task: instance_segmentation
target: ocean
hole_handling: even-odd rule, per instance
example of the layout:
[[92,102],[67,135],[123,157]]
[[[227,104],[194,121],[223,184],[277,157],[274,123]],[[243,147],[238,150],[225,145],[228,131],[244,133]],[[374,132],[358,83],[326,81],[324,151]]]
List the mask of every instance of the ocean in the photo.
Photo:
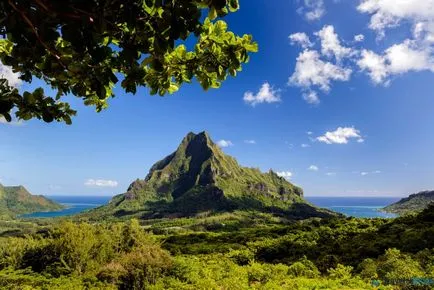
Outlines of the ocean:
[[329,209],[343,214],[349,216],[364,218],[393,218],[397,216],[394,214],[378,211],[382,208],[401,199],[400,197],[311,197],[307,196],[306,199],[311,203],[317,206]]
[[37,212],[29,214],[22,215],[19,217],[26,218],[49,218],[73,215],[108,203],[112,197],[110,196],[63,196],[57,195],[59,196],[45,196],[50,199],[66,206],[64,210],[49,212]]
[[[383,207],[399,200],[399,197],[317,197],[307,196],[306,199],[311,203],[317,206],[326,208],[349,216],[365,218],[374,218],[378,217],[385,218],[392,218],[397,215],[382,212],[378,211]],[[24,218],[48,218],[73,215],[108,203],[111,198],[110,196],[62,196],[46,196],[49,198],[68,207],[60,211],[50,212],[39,212],[20,216]]]

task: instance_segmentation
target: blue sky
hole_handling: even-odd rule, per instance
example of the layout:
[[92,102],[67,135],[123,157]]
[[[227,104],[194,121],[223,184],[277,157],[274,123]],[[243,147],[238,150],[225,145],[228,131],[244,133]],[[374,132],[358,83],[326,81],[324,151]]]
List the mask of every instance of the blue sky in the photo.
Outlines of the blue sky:
[[[34,194],[112,195],[124,192],[132,180],[145,177],[152,164],[172,152],[188,132],[208,131],[215,141],[221,141],[225,152],[235,157],[242,165],[256,167],[266,172],[271,168],[285,175],[294,183],[303,187],[307,196],[400,196],[433,188],[434,172],[434,131],[434,97],[431,90],[434,79],[434,1],[375,0],[331,1],[311,0],[289,1],[241,0],[241,10],[225,18],[232,30],[239,34],[251,33],[259,44],[260,49],[237,77],[228,79],[219,90],[204,91],[196,84],[186,85],[176,94],[163,98],[149,95],[147,89],[141,88],[136,95],[126,94],[118,87],[108,109],[98,114],[90,107],[83,106],[79,100],[70,99],[73,106],[79,112],[72,125],[48,124],[35,120],[24,123],[0,124],[0,182],[6,185],[24,184]],[[41,83],[20,84],[21,89],[36,87]]]

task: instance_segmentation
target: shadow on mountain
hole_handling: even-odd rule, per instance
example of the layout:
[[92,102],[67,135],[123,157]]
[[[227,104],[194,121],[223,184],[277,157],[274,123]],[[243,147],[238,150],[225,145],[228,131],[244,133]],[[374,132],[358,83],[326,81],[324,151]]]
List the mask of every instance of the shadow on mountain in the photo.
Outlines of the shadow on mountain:
[[129,210],[122,209],[115,211],[113,214],[113,216],[119,218],[127,216],[133,216],[138,214],[144,211],[142,210]]
[[[336,217],[340,215],[330,211],[316,208],[306,203],[294,203],[289,206],[268,205],[264,202],[256,198],[247,196],[228,198],[219,192],[219,188],[209,188],[204,191],[191,192],[171,202],[165,200],[155,201],[147,201],[140,217],[144,219],[169,218],[192,217],[204,212],[215,213],[232,212],[238,210],[243,210],[247,211],[254,210],[269,213],[284,218],[297,220],[315,217],[324,218]],[[128,211],[122,210],[114,214],[118,217],[129,215],[134,215],[141,211]]]

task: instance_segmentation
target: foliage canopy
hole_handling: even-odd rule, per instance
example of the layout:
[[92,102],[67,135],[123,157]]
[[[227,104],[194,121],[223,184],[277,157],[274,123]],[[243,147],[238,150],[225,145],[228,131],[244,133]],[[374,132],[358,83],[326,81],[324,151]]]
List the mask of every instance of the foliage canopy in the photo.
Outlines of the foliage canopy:
[[[256,52],[258,48],[251,35],[239,36],[230,31],[224,21],[215,19],[240,9],[238,0],[124,0],[69,0],[61,1],[39,0],[34,1],[18,0],[2,0],[0,4],[0,61],[20,74],[23,81],[30,82],[35,78],[41,79],[57,92],[55,97],[47,97],[42,88],[22,93],[9,85],[6,79],[0,79],[0,115],[10,122],[12,111],[20,119],[38,118],[48,122],[55,120],[71,124],[71,116],[77,114],[68,103],[60,100],[70,93],[82,99],[86,105],[94,105],[98,112],[107,107],[107,100],[114,96],[113,88],[119,81],[126,92],[136,93],[138,87],[148,87],[151,93],[163,96],[177,91],[183,83],[190,83],[194,77],[205,90],[219,87],[228,75],[235,76],[242,68],[242,64],[248,62],[250,52]],[[194,39],[194,49],[188,50],[185,44]]]
[[[133,220],[125,222],[85,222],[57,221],[50,225],[50,221],[32,221],[0,224],[0,289],[7,289],[335,289],[432,289],[434,272],[433,221],[434,205],[417,215],[409,215],[392,220],[344,218],[324,219],[313,219],[296,222],[273,218],[271,214],[244,211],[191,218],[151,220]],[[12,227],[18,227],[17,231],[11,231]]]

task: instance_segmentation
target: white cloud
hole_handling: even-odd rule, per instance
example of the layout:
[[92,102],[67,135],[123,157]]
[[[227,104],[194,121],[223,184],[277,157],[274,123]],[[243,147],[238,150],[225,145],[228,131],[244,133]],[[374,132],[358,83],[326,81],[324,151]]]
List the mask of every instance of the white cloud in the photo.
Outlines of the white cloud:
[[377,171],[365,172],[360,172],[361,175],[364,176],[372,174],[379,174],[383,173],[379,170],[375,170]]
[[[351,42],[353,46],[345,46],[346,41],[341,40],[332,25],[327,25],[313,35],[317,38],[312,41],[306,33],[301,32],[290,35],[291,43],[299,43],[304,49],[297,58],[295,69],[288,83],[302,88],[302,96],[305,101],[311,104],[316,104],[320,102],[319,90],[329,92],[333,82],[339,81],[344,82],[350,80],[353,70],[358,67],[362,71],[366,73],[374,83],[389,86],[394,77],[411,72],[429,71],[434,72],[434,0],[359,0],[357,10],[370,16],[369,28],[377,32],[378,40],[385,36],[386,30],[405,24],[410,27],[410,37],[391,44],[388,48],[381,51],[373,50],[367,47],[358,48],[354,47],[365,40],[365,34],[356,34]],[[304,14],[310,13],[312,20],[320,18],[325,12],[323,0],[304,0],[303,8],[298,11]],[[314,44],[318,38],[322,47],[318,50],[313,49]],[[363,137],[358,141],[363,143]]]
[[291,35],[293,44],[295,42],[301,43],[304,49],[297,58],[294,72],[288,81],[289,85],[302,87],[302,96],[305,101],[310,104],[317,105],[321,102],[317,89],[319,89],[324,92],[330,92],[332,81],[349,81],[352,73],[352,69],[343,64],[343,60],[349,59],[350,61],[359,51],[342,45],[333,25],[326,25],[319,31],[314,34],[321,41],[321,54],[318,50],[310,49],[313,45],[308,36],[304,33],[299,33]]
[[299,33],[290,34],[289,38],[292,45],[299,44],[302,48],[306,48],[314,46],[313,45],[310,40],[306,33],[297,32]]
[[350,56],[354,53],[352,49],[342,46],[337,34],[336,34],[333,26],[331,25],[324,26],[320,31],[314,34],[320,38],[321,44],[321,50],[322,54],[328,57],[334,56],[338,62],[339,61],[344,58]]
[[302,94],[303,98],[308,104],[317,105],[320,103],[320,100],[316,91],[310,90],[306,92],[305,92]]
[[313,132],[311,131],[307,131],[306,134],[309,135],[313,135]]
[[324,1],[322,0],[304,0],[304,7],[300,10],[308,21],[312,21],[319,20],[324,15],[326,11],[324,5]]
[[434,43],[434,20],[430,20],[432,21],[422,22],[418,22],[414,24],[413,30],[413,34],[414,38],[420,41],[430,44]]
[[428,47],[419,47],[414,41],[406,40],[400,44],[396,44],[392,46],[386,50],[385,57],[388,62],[388,69],[390,73],[395,74],[405,73],[406,72],[411,71],[434,70],[434,60],[431,55],[432,49]]
[[4,79],[8,80],[9,87],[10,86],[14,87],[18,87],[20,86],[22,81],[19,78],[20,74],[19,73],[15,73],[13,72],[11,67],[9,66],[3,65],[0,61],[0,78],[4,78]]
[[279,92],[279,90],[274,90],[270,85],[270,84],[266,82],[261,87],[259,91],[256,95],[249,91],[244,94],[244,98],[243,98],[246,103],[251,105],[254,106],[258,104],[265,103],[273,103],[280,102],[281,100]]
[[413,28],[413,34],[414,38],[419,39],[420,39],[425,32],[426,28],[425,29],[426,23],[420,22],[419,22],[415,24]]
[[249,144],[256,144],[256,141],[254,140],[244,140],[244,143]]
[[362,0],[358,8],[359,12],[370,14],[371,16],[369,27],[379,33],[380,37],[384,36],[385,29],[395,27],[399,25],[404,20],[410,21],[415,23],[419,22],[426,23],[431,23],[434,19],[434,0]]
[[392,75],[397,75],[413,71],[423,71],[425,70],[434,71],[434,63],[433,48],[426,46],[421,46],[413,40],[408,39],[399,44],[395,44],[385,50],[384,55],[379,55],[371,51],[363,50],[361,56],[357,63],[361,70],[366,71],[374,83],[388,85],[390,81],[389,77]]
[[308,144],[304,144],[306,143],[300,145],[302,146],[300,147],[304,148],[308,148],[311,146]]
[[280,172],[277,172],[275,173],[281,177],[288,179],[292,177],[293,175],[293,173],[289,171],[284,171]]
[[[14,87],[16,88],[20,86],[22,82],[20,78],[19,79],[20,74],[19,73],[15,73],[13,72],[11,67],[4,65],[0,61],[0,79],[3,78],[7,80],[9,86]],[[7,122],[5,118],[0,116],[0,124],[4,124],[16,126],[19,126],[23,124],[22,121],[12,120],[11,122]]]
[[0,117],[0,124],[2,124],[14,126],[20,126],[25,124],[20,120],[14,120],[14,118],[11,122],[7,122],[7,121],[4,117]]
[[294,73],[289,79],[289,84],[298,86],[308,90],[313,86],[317,86],[322,90],[326,92],[330,91],[331,81],[349,81],[352,71],[350,68],[344,68],[340,66],[321,60],[318,52],[314,50],[305,50],[298,56]]
[[318,166],[314,165],[311,165],[308,169],[308,170],[313,171],[319,171],[319,170]]
[[392,45],[382,53],[378,54],[371,51],[366,50],[362,52],[362,57],[358,62],[359,67],[363,70],[367,71],[372,80],[376,83],[388,85],[390,82],[390,76],[397,75],[413,71],[434,71],[434,0],[362,0],[358,8],[360,12],[368,14],[371,16],[369,27],[377,32],[380,39],[384,37],[387,29],[393,28],[399,26],[403,23],[410,24],[412,28],[413,39],[407,39],[400,43],[396,43]]
[[338,174],[334,172],[327,172],[326,175],[329,176],[335,176]]
[[219,147],[224,148],[234,146],[234,145],[231,141],[227,140],[222,140],[224,139],[217,141],[217,143],[216,143]]
[[323,135],[316,138],[317,141],[322,142],[328,144],[347,144],[350,140],[351,139],[363,140],[362,136],[360,135],[360,131],[356,129],[353,127],[340,127],[335,130],[336,131],[328,132],[327,132]]
[[84,184],[85,186],[92,187],[116,187],[118,186],[118,182],[113,180],[95,179],[88,179]]
[[381,56],[372,51],[363,49],[361,54],[361,58],[357,61],[358,66],[360,67],[362,71],[367,71],[370,77],[373,82],[379,84],[384,82],[388,75],[387,65],[386,64],[385,59]]
[[359,34],[354,36],[354,41],[357,42],[363,42],[365,38],[366,37],[362,34]]

